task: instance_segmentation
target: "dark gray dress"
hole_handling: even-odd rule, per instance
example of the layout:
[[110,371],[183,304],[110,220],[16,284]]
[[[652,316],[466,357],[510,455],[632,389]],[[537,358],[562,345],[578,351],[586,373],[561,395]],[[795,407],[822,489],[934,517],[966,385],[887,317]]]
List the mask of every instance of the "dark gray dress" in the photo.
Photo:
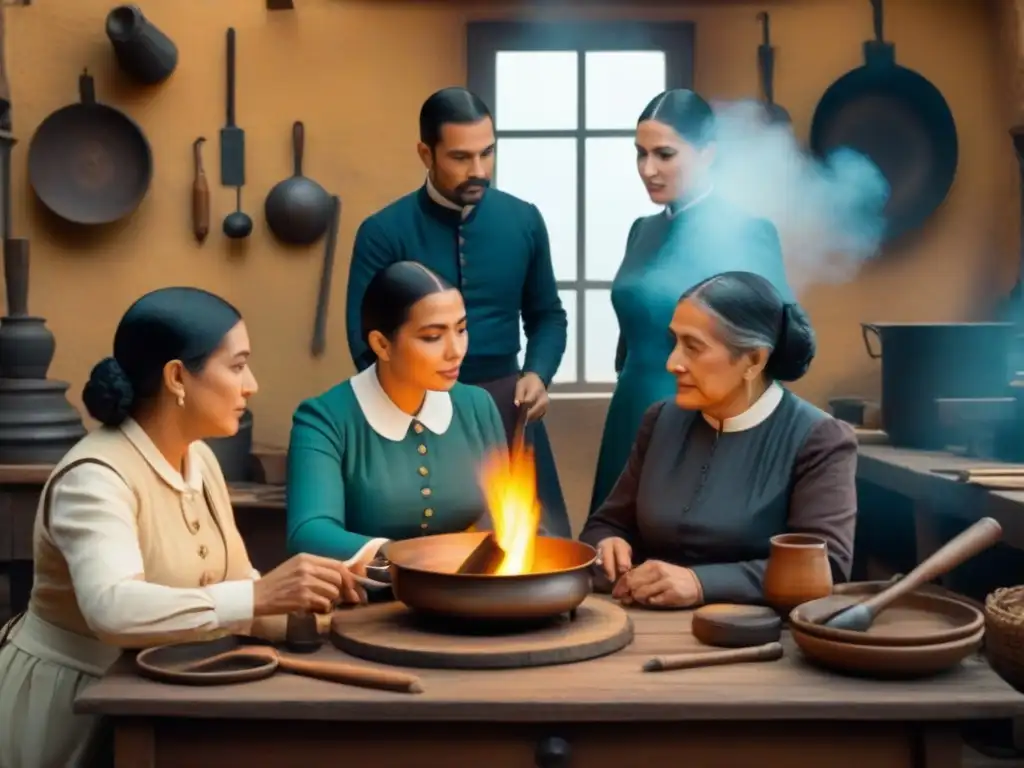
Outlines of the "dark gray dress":
[[813,533],[826,539],[835,582],[848,581],[851,566],[856,514],[855,480],[857,441],[851,428],[789,392],[779,388],[766,394],[772,402],[767,406],[759,401],[752,409],[768,410],[752,419],[746,413],[720,427],[712,426],[700,413],[682,410],[669,400],[657,403],[646,412],[627,465],[606,501],[588,520],[579,539],[594,546],[607,537],[620,536],[632,545],[634,566],[651,558],[690,568],[701,582],[704,602],[762,603],[762,581],[772,535],[790,532]]

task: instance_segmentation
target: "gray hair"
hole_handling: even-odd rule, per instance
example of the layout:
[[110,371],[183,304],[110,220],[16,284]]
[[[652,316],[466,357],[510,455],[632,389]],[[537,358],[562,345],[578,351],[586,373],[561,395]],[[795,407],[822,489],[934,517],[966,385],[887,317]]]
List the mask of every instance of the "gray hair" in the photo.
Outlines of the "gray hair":
[[692,301],[703,311],[714,320],[718,329],[720,338],[724,345],[736,356],[759,349],[767,349],[770,353],[774,350],[776,342],[775,337],[770,337],[761,330],[743,328],[726,318],[709,304],[705,299],[702,291],[696,290],[688,298]]

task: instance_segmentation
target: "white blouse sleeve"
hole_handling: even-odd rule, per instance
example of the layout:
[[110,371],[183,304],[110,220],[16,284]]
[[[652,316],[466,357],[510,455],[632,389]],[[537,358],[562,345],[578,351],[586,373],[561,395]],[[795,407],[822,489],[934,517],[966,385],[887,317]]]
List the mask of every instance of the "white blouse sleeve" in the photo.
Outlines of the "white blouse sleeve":
[[254,591],[252,579],[229,581],[200,588],[174,588],[146,582],[134,513],[135,499],[130,489],[113,470],[99,464],[83,464],[72,469],[56,481],[51,491],[49,532],[67,562],[78,603],[88,627],[108,642],[129,641],[143,635],[183,632],[188,634],[224,628],[244,632],[254,615]]

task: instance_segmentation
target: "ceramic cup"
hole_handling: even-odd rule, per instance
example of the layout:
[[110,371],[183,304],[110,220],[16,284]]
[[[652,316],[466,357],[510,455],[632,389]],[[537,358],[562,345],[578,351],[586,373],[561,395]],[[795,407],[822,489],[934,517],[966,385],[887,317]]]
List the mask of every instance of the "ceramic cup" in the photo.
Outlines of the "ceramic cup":
[[764,596],[768,604],[786,617],[792,609],[805,602],[832,594],[833,584],[826,541],[820,537],[809,534],[790,533],[775,536],[770,539],[770,552],[763,583]]

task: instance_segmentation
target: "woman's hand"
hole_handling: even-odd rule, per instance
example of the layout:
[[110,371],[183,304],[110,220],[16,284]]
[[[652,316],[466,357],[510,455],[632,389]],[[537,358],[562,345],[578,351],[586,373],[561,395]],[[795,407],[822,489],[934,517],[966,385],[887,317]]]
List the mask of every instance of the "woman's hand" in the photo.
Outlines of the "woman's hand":
[[648,560],[636,568],[623,575],[614,586],[612,596],[627,605],[635,603],[652,607],[671,608],[684,608],[693,606],[702,601],[702,589],[699,581],[691,569],[655,560]]
[[600,561],[606,577],[613,585],[624,574],[632,568],[632,548],[627,541],[619,537],[609,537],[600,541],[597,546]]
[[345,565],[339,561],[308,554],[298,554],[265,575],[254,583],[254,616],[264,616],[298,612],[329,613],[338,602],[351,603],[363,603],[366,599],[365,594]]

